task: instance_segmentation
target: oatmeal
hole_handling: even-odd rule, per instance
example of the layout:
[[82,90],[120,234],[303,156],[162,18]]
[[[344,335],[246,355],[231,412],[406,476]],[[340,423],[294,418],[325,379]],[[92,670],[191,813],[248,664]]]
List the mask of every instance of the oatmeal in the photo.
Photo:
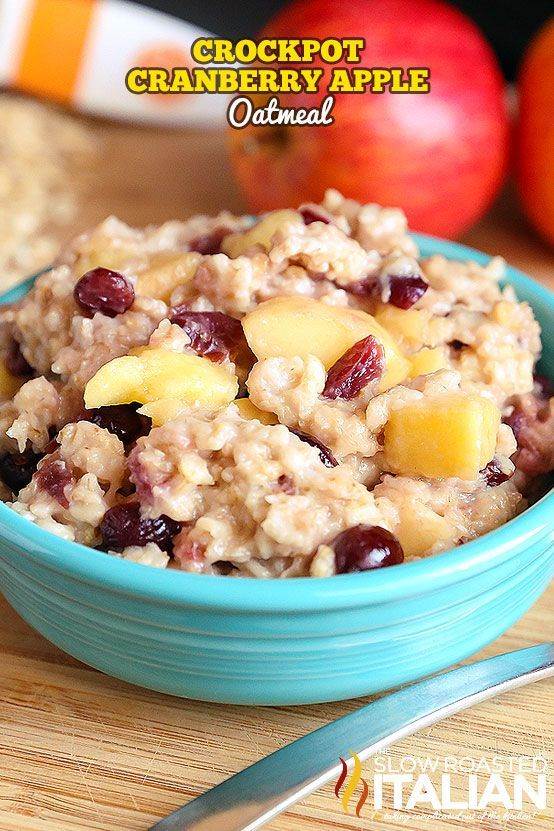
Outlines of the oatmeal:
[[554,409],[547,382],[534,374],[541,347],[539,327],[528,304],[518,302],[512,287],[500,288],[505,266],[498,257],[483,265],[420,257],[401,210],[358,204],[330,190],[321,204],[276,211],[257,219],[224,213],[137,231],[112,218],[74,241],[51,273],[41,276],[25,299],[1,312],[0,412],[2,497],[20,514],[50,532],[137,563],[204,574],[261,577],[324,576],[387,567],[447,550],[495,529],[524,509],[554,467]]

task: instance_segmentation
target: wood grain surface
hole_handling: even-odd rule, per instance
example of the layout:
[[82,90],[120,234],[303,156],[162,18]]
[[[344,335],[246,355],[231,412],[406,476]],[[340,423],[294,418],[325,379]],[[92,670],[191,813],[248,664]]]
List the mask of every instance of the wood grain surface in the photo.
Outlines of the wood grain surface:
[[[293,708],[244,708],[194,702],[145,691],[106,677],[65,655],[29,628],[4,602],[0,600],[0,831],[144,831],[157,819],[234,772],[293,739],[362,703],[358,701]],[[105,125],[96,128],[102,147],[96,190],[79,221],[81,228],[113,212],[131,223],[144,224],[221,208],[244,209],[230,178],[222,137],[217,134],[140,131],[127,126]],[[459,714],[394,746],[388,758],[393,769],[414,759],[468,759],[465,764],[492,764],[496,755],[503,764],[551,754],[554,707],[554,683],[540,682]],[[272,831],[347,831],[354,829],[454,831],[463,828],[490,831],[547,831],[553,827],[551,770],[548,808],[531,815],[531,811],[509,818],[477,812],[474,817],[432,817],[432,810],[393,811],[390,798],[376,816],[368,809],[358,818],[344,813],[330,785],[270,824]],[[505,194],[489,216],[465,238],[467,242],[491,253],[499,253],[543,282],[554,286],[554,255],[526,227],[510,194]],[[479,656],[491,655],[554,638],[554,591],[552,587],[522,620]],[[453,798],[463,798],[464,775],[453,776]],[[478,776],[481,790],[489,775],[485,769]],[[372,769],[368,762],[364,769],[371,779]]]

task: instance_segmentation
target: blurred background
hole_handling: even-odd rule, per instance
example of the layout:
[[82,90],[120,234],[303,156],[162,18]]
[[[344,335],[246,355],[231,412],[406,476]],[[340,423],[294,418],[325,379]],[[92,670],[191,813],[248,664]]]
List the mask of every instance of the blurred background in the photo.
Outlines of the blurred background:
[[[468,15],[479,25],[499,57],[504,73],[508,79],[513,80],[524,50],[532,37],[553,13],[551,0],[484,0],[457,0],[452,4]],[[266,24],[274,14],[286,5],[286,0],[243,0],[239,3],[209,2],[202,0],[143,0],[142,4],[186,19],[208,30],[233,38],[252,36]]]
[[[554,21],[551,1],[409,0],[299,0],[290,7],[284,0],[245,0],[235,4],[194,0],[0,0],[0,289],[4,289],[52,261],[61,243],[112,213],[131,224],[140,225],[222,210],[257,212],[321,198],[325,187],[335,186],[358,201],[397,205],[405,209],[413,229],[464,241],[491,254],[499,254],[545,282],[554,283],[554,124]],[[224,121],[228,100],[222,96],[132,96],[123,85],[126,70],[134,65],[167,66],[190,65],[189,43],[207,31],[235,39],[262,31],[269,36],[364,36],[368,44],[363,63],[370,66],[431,66],[431,92],[427,95],[337,96],[334,127],[229,129]],[[283,106],[299,103],[281,96]]]

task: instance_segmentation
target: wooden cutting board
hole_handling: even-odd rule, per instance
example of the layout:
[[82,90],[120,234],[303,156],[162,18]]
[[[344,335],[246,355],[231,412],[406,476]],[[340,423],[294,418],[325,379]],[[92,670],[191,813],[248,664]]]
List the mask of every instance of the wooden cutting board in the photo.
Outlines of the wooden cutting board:
[[[141,690],[87,668],[42,639],[0,599],[0,831],[145,831],[154,821],[222,779],[300,735],[351,710],[363,701],[293,708],[246,708],[193,702]],[[95,172],[96,190],[79,220],[80,228],[113,212],[131,223],[144,224],[220,208],[243,209],[230,177],[220,134],[163,133],[107,124],[101,128],[102,160]],[[541,682],[464,712],[396,745],[387,759],[392,769],[431,759],[442,765],[447,756],[484,769],[477,775],[481,792],[495,757],[505,766],[551,753],[554,710],[554,683]],[[345,814],[330,785],[268,826],[275,831],[348,831],[354,829],[455,831],[462,828],[491,831],[546,831],[554,826],[552,807],[533,816],[497,817],[479,812],[472,818],[433,818],[431,810],[393,811],[390,798],[376,816],[364,809],[360,818]],[[554,285],[554,255],[526,228],[510,196],[505,197],[486,220],[466,237],[470,245],[502,255],[543,282]],[[481,654],[480,658],[554,638],[554,586],[517,625]],[[461,773],[453,776],[453,798],[461,799],[466,779]],[[553,802],[551,770],[548,805]]]

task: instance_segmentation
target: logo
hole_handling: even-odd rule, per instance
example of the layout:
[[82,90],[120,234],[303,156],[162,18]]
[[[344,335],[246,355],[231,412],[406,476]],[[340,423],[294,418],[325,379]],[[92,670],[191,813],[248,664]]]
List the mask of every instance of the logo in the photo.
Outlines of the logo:
[[[240,130],[248,125],[328,125],[334,122],[332,114],[336,94],[425,94],[430,92],[430,68],[414,66],[398,67],[367,66],[363,64],[366,44],[364,38],[316,38],[242,39],[234,42],[225,38],[199,37],[191,45],[190,59],[181,62],[181,55],[171,46],[155,47],[140,55],[125,77],[125,87],[134,95],[146,94],[168,96],[206,93],[238,96],[228,105],[227,116],[229,125]],[[281,106],[279,94],[301,96],[302,106]],[[313,106],[304,105],[310,99]]]
[[441,758],[408,756],[394,757],[385,753],[371,758],[372,776],[365,775],[358,754],[350,751],[346,758],[339,757],[341,770],[334,787],[334,793],[344,813],[361,817],[365,805],[365,814],[384,816],[389,809],[398,820],[398,812],[423,811],[418,817],[421,821],[439,818],[462,820],[466,822],[485,819],[499,822],[535,816],[547,807],[547,785],[548,763],[543,755],[511,757],[494,754],[492,758],[452,757]]
[[[352,771],[348,778],[348,768],[346,761],[341,756],[340,759],[342,769],[337,780],[334,791],[337,798],[340,798],[344,812],[348,814],[351,799],[359,784],[362,783],[362,791],[356,804],[355,811],[356,816],[360,817],[361,811],[367,800],[369,792],[369,787],[367,781],[362,776],[362,767],[360,759],[356,753],[351,753],[354,762],[354,766]],[[347,778],[348,779],[341,796],[340,791]]]

